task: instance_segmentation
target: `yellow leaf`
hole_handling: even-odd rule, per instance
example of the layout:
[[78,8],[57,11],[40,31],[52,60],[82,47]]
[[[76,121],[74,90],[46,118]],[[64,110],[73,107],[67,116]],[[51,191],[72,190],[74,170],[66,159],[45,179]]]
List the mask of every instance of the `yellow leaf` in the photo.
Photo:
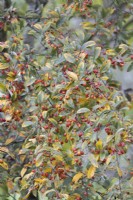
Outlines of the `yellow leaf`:
[[1,70],[4,69],[8,68],[10,66],[4,65],[1,63],[0,64],[0,68]]
[[34,26],[36,29],[41,30],[42,28],[43,27],[39,24],[35,24]]
[[92,165],[88,170],[87,173],[87,178],[90,179],[94,176],[96,169],[97,168]]
[[110,110],[110,105],[108,104],[105,105],[105,110]]
[[23,177],[27,170],[27,168],[23,168],[20,173],[21,175],[21,177]]
[[16,139],[12,137],[13,138],[8,138],[5,143],[5,145],[9,145],[11,143]]
[[50,168],[46,168],[44,171],[45,173],[50,172],[53,170]]
[[24,178],[26,180],[28,180],[30,177],[34,175],[34,172],[30,172],[30,173],[25,175]]
[[0,163],[0,166],[5,169],[8,170],[8,164],[7,163],[3,161],[3,162]]
[[98,140],[96,143],[96,148],[100,150],[101,150],[103,145],[102,144],[102,140]]
[[109,77],[105,76],[101,77],[101,79],[105,81],[109,79]]
[[73,182],[77,183],[79,179],[83,176],[83,173],[80,172],[74,176],[72,180]]
[[106,54],[109,55],[115,55],[115,51],[112,49],[110,49],[106,51]]
[[63,161],[63,160],[62,156],[58,155],[57,156],[56,154],[55,159],[59,161]]
[[45,179],[37,178],[33,180],[37,183],[43,183],[47,180]]
[[76,81],[77,79],[78,81],[78,77],[76,73],[75,75],[75,73],[70,71],[66,71],[67,75],[71,78]]
[[118,167],[117,166],[117,171],[119,176],[122,177],[123,174],[121,169]]

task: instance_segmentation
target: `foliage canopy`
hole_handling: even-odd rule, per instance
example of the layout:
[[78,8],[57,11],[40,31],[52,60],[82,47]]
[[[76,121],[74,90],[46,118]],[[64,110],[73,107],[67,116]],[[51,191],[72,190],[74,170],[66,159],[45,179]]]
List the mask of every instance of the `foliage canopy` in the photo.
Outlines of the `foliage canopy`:
[[[8,30],[8,40],[0,43],[0,113],[1,117],[0,150],[0,195],[2,199],[15,200],[35,199],[44,200],[60,199],[63,200],[79,200],[83,199],[100,200],[126,199],[130,200],[132,197],[132,186],[133,182],[132,173],[132,165],[131,160],[132,156],[130,148],[132,141],[133,126],[132,113],[133,105],[127,101],[118,88],[114,87],[109,74],[111,67],[117,67],[121,69],[128,65],[128,69],[132,71],[132,47],[130,44],[130,33],[126,39],[124,31],[117,35],[116,27],[119,29],[123,24],[122,20],[118,20],[117,22],[111,21],[109,17],[115,15],[115,9],[106,9],[102,5],[93,4],[92,1],[77,1],[79,0],[66,3],[61,3],[55,8],[50,8],[49,3],[44,9],[43,15],[38,20],[38,14],[29,11],[24,15],[20,16],[20,13],[15,10],[15,5],[5,10],[0,22],[1,29]],[[80,28],[71,29],[69,22],[74,17],[83,17]],[[31,39],[31,35],[34,39],[34,44],[31,44],[32,41],[24,43],[25,37]],[[133,9],[131,3],[125,5],[127,10]],[[124,23],[130,18],[129,12],[126,16]],[[26,20],[29,25],[29,28],[26,24]],[[126,30],[130,32],[130,28]]]

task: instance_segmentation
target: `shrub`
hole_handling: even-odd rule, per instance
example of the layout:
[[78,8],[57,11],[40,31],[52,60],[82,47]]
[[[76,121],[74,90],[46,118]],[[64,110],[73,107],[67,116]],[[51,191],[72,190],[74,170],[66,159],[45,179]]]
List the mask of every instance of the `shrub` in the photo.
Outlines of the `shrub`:
[[[98,31],[99,22],[92,24],[89,22],[83,22],[83,29],[69,30],[69,19],[74,15],[84,16],[88,9],[90,17],[94,19],[97,15],[96,11],[97,7],[93,7],[90,1],[78,1],[69,5],[65,4],[60,6],[57,10],[48,10],[47,17],[41,18],[41,20],[31,25],[30,33],[37,39],[37,43],[32,50],[29,45],[23,44],[23,33],[25,29],[25,24],[21,18],[17,17],[16,12],[10,19],[11,25],[10,36],[8,41],[0,43],[1,54],[0,55],[1,85],[0,83],[1,95],[1,128],[0,167],[1,187],[0,192],[3,199],[28,199],[32,193],[32,199],[35,198],[40,200],[55,199],[69,200],[92,199],[131,199],[131,190],[132,174],[129,147],[132,141],[131,135],[133,130],[132,120],[127,113],[132,106],[122,95],[118,89],[112,86],[109,72],[114,60],[120,56],[126,62],[132,62],[130,56],[132,49],[124,44],[116,48],[105,47],[97,37],[93,39],[95,33],[91,30],[94,25]],[[118,64],[123,61],[116,60],[116,64]],[[101,23],[100,30],[104,29]],[[106,34],[102,36],[106,40]],[[108,35],[109,30],[106,27]],[[6,48],[6,52],[2,51]]]

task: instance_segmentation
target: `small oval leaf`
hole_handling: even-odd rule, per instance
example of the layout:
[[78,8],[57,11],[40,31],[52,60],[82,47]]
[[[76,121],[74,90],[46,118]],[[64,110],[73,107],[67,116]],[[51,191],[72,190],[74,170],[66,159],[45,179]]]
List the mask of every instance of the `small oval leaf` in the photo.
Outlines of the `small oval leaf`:
[[73,182],[77,183],[79,179],[83,176],[83,173],[80,172],[74,176],[72,180]]
[[75,62],[75,58],[69,53],[65,53],[64,56],[66,60],[67,61],[71,63],[74,63]]
[[90,110],[87,108],[82,108],[78,110],[77,113],[77,114],[89,112]]
[[71,78],[76,81],[77,79],[78,81],[78,77],[76,73],[75,75],[75,73],[70,71],[66,71],[67,75]]

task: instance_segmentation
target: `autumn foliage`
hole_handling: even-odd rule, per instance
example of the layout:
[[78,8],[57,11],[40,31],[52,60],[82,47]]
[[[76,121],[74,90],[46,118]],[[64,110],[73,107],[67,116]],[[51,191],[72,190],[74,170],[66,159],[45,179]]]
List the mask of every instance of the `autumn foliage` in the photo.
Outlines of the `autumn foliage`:
[[[23,200],[35,198],[39,200],[54,200],[58,199],[65,200],[96,200],[131,199],[132,194],[132,170],[131,155],[129,151],[132,141],[133,121],[129,111],[132,109],[132,103],[129,103],[118,88],[112,84],[110,71],[111,67],[117,67],[122,68],[127,61],[130,67],[132,60],[132,50],[129,45],[124,43],[113,48],[109,47],[110,28],[111,24],[88,19],[96,19],[99,7],[93,6],[92,1],[75,1],[75,3],[69,4],[63,4],[56,10],[47,10],[47,17],[42,18],[39,22],[32,23],[30,32],[35,38],[36,42],[32,50],[29,45],[23,45],[23,34],[25,27],[25,23],[23,18],[19,18],[15,12],[11,15],[11,27],[8,40],[0,43],[0,111],[1,117],[0,121],[1,125],[0,142],[0,195],[2,199],[15,200]],[[69,19],[75,16],[80,16],[84,18],[80,29],[69,29]],[[104,38],[106,45],[102,44]],[[1,21],[0,26],[4,26]],[[88,21],[84,21],[87,17]]]

